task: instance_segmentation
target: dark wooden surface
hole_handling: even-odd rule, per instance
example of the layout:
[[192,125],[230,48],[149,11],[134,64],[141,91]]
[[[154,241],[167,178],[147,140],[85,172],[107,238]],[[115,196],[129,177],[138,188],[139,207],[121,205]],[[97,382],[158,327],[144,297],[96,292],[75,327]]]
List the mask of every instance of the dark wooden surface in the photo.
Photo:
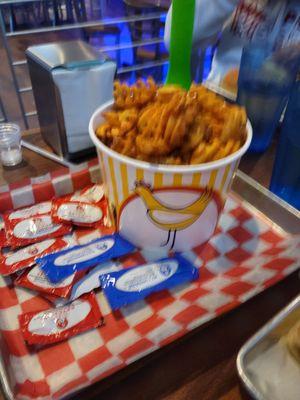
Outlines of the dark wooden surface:
[[[205,326],[194,331],[180,340],[140,360],[76,396],[75,399],[136,400],[239,400],[250,399],[239,384],[235,363],[238,351],[245,341],[278,311],[293,299],[299,292],[299,280],[298,273],[294,273],[286,279],[232,311]],[[38,176],[61,166],[24,149],[24,163],[19,167],[9,170],[0,168],[0,184],[13,182],[31,176]],[[245,156],[241,163],[241,169],[264,185],[268,186],[271,174],[275,150],[275,140],[269,150],[262,156],[250,155]],[[46,148],[38,132],[28,132],[26,139]]]
[[[12,167],[3,167],[0,163],[0,186],[5,184],[17,182],[21,180],[25,179],[29,177],[34,177],[43,175],[58,168],[65,168],[59,164],[55,162],[45,158],[25,148],[22,148],[23,159],[22,163],[16,166]],[[51,148],[46,145],[41,136],[38,130],[32,130],[22,134],[25,140],[43,149],[47,150],[51,152]]]

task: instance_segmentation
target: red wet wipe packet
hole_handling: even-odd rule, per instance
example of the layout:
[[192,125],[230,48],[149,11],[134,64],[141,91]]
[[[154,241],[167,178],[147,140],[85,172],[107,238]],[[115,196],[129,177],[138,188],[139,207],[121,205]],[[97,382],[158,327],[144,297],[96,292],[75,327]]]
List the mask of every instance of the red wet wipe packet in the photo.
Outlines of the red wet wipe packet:
[[49,238],[53,238],[65,235],[71,232],[71,227],[66,225],[53,223],[50,212],[45,214],[36,214],[36,215],[24,218],[12,218],[11,215],[17,213],[15,212],[8,214],[4,214],[4,219],[6,234],[8,240],[11,247],[15,248],[42,241]]
[[78,280],[82,278],[85,273],[84,271],[77,272],[56,284],[49,281],[44,273],[37,264],[31,269],[20,274],[14,282],[17,285],[31,289],[36,291],[45,293],[59,297],[68,297],[74,285]]
[[6,237],[6,234],[4,229],[0,229],[0,249],[6,247],[10,246],[9,245],[9,242]]
[[21,330],[24,338],[28,344],[46,344],[58,342],[66,339],[79,333],[99,326],[103,324],[103,318],[94,293],[90,293],[64,306],[54,308],[39,312],[31,312],[20,315],[19,318]]
[[0,214],[0,249],[9,246],[9,244],[6,237],[6,233],[4,227],[4,222],[2,217]]
[[102,225],[104,225],[107,212],[107,208],[105,204],[101,203],[88,203],[81,201],[75,201],[63,198],[59,199],[53,200],[52,209],[52,218],[55,223],[59,223],[72,224],[79,226],[86,227],[96,227]]
[[103,185],[96,184],[92,184],[77,192],[70,196],[69,195],[69,200],[74,201],[80,201],[93,204],[98,203],[104,200],[105,199],[104,194],[104,190]]
[[46,202],[38,203],[32,206],[18,209],[7,212],[3,215],[4,222],[5,224],[5,220],[11,221],[20,220],[26,219],[31,217],[45,214],[49,214],[51,211],[52,204],[51,200]]
[[26,247],[13,252],[6,253],[0,255],[0,273],[3,275],[9,275],[15,272],[20,270],[31,266],[35,263],[35,259],[42,256],[62,249],[68,245],[63,239],[59,238],[57,239],[48,239],[38,243],[30,245]]
[[41,291],[40,295],[51,303],[52,303],[55,308],[66,305],[66,304],[70,303],[70,300],[66,298],[60,297],[50,294],[42,292]]
[[107,203],[104,194],[103,185],[93,184],[71,195],[68,195],[58,199],[53,200],[51,213],[53,220],[57,223],[73,224],[78,226],[95,228],[100,226],[107,225],[108,221],[107,214]]

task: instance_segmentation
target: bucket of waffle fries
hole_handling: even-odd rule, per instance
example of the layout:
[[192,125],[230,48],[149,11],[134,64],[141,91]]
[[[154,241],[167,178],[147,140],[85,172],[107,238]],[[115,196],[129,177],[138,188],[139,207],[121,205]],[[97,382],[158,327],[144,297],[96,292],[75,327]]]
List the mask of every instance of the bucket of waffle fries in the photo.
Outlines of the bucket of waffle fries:
[[201,85],[192,84],[190,90],[186,91],[176,86],[159,86],[150,78],[146,82],[138,81],[133,87],[116,81],[114,89],[114,99],[97,109],[91,118],[89,129],[91,138],[96,146],[103,180],[105,184],[111,212],[117,228],[121,235],[140,248],[152,250],[163,249],[167,250],[184,251],[205,243],[214,233],[234,175],[241,157],[249,147],[252,136],[252,130],[244,109],[236,105],[230,104]]

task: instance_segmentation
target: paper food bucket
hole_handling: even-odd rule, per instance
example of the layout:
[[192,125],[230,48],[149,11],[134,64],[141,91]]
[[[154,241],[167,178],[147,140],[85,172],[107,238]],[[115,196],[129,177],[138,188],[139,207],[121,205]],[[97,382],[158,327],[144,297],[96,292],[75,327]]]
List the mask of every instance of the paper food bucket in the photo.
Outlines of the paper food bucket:
[[226,199],[234,174],[237,168],[241,157],[249,147],[252,136],[252,129],[248,120],[247,127],[247,137],[245,143],[237,152],[223,159],[199,165],[174,166],[153,164],[133,159],[115,152],[102,143],[95,134],[95,130],[103,121],[102,113],[114,104],[110,101],[97,109],[91,118],[89,126],[90,136],[97,150],[103,181],[105,185],[110,206],[117,228],[121,235],[139,248],[155,250],[163,248],[167,250],[185,251],[204,243],[213,235]]

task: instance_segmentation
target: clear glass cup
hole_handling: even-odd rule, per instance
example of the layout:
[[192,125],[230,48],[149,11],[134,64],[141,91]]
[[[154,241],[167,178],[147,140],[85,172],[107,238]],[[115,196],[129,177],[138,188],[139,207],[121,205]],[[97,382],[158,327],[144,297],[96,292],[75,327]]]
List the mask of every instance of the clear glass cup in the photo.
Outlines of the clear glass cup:
[[300,210],[300,117],[300,79],[295,84],[290,97],[283,123],[277,150],[271,181],[270,190],[299,210]]
[[0,123],[0,160],[3,166],[14,166],[22,162],[21,137],[21,133],[20,128],[17,124],[11,123]]
[[245,107],[253,129],[253,138],[249,150],[251,152],[264,152],[269,146],[274,133],[278,125],[289,95],[291,87],[296,77],[296,67],[298,60],[298,54],[287,50],[276,50],[270,43],[252,43],[244,47],[242,56],[238,82],[238,95],[237,102]]

